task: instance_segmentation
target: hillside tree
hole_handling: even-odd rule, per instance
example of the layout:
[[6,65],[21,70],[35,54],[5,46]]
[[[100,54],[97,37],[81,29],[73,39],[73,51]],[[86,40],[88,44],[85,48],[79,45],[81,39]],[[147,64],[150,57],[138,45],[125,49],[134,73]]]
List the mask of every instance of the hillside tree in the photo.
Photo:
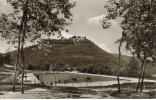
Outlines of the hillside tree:
[[141,65],[138,83],[138,85],[136,91],[138,91],[139,87],[141,92],[142,92],[143,86],[144,75],[146,67],[145,65],[146,65],[147,60],[151,60],[151,61],[155,62],[156,58],[156,32],[155,34],[156,27],[155,29],[156,23],[156,1],[154,0],[109,0],[105,7],[108,11],[108,15],[103,19],[103,23],[102,23],[104,28],[108,28],[111,26],[110,19],[115,19],[118,17],[122,17],[123,19],[121,22],[121,28],[123,29],[122,36],[122,38],[117,42],[121,42],[125,43],[125,48],[128,50],[141,61],[142,64]]
[[22,77],[21,84],[21,93],[23,94],[24,92],[23,85],[24,71],[25,65],[24,46],[26,42],[31,41],[29,42],[34,42],[41,39],[41,37],[43,34],[48,36],[55,35],[61,35],[61,31],[64,30],[65,26],[70,24],[70,23],[72,19],[72,14],[70,10],[74,7],[75,3],[71,2],[68,0],[7,0],[8,3],[11,4],[13,11],[12,13],[8,14],[1,14],[0,19],[0,29],[1,37],[2,37],[8,40],[9,43],[12,43],[17,44],[17,56],[15,68],[15,75],[13,85],[13,91],[15,91],[15,87],[16,73],[18,67],[21,66]]
[[132,56],[129,62],[126,66],[125,70],[123,71],[125,71],[127,75],[131,75],[134,76],[138,75],[139,69],[139,61],[135,58],[137,57]]

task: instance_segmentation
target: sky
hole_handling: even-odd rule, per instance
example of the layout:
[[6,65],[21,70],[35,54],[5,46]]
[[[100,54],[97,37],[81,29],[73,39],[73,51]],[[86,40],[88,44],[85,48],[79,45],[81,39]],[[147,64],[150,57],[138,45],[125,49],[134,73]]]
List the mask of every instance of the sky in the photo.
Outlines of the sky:
[[[112,26],[108,29],[103,29],[101,23],[100,25],[100,21],[107,13],[106,9],[104,9],[104,6],[106,2],[106,0],[71,0],[76,2],[76,6],[72,9],[73,16],[73,20],[71,25],[66,27],[70,30],[69,31],[68,33],[64,32],[62,32],[63,36],[67,38],[68,38],[74,35],[79,36],[84,36],[91,40],[92,41],[104,50],[111,53],[118,53],[118,45],[114,43],[115,41],[121,37],[122,30],[120,26],[120,18],[115,20],[111,20],[111,22]],[[7,45],[5,41],[1,39],[0,45],[0,52],[5,52],[9,51],[13,49],[13,45]],[[6,4],[5,0],[0,0],[0,12],[4,12],[7,13],[11,10],[7,3]],[[123,49],[125,48],[122,48],[122,54],[128,55],[130,54]]]

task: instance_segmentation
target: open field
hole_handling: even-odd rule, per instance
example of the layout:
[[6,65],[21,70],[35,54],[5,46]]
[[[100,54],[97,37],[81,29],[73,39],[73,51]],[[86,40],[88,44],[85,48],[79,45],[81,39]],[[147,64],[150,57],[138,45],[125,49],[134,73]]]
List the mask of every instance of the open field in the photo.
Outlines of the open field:
[[[85,76],[90,76],[91,78],[92,79],[96,77],[96,81],[95,79],[89,82],[85,81],[83,82],[65,83],[57,83],[55,87],[55,85],[51,86],[46,86],[42,84],[38,83],[38,84],[33,83],[24,85],[25,93],[26,94],[21,94],[20,91],[20,84],[19,82],[16,86],[16,92],[11,92],[12,88],[12,83],[0,83],[0,99],[44,99],[71,98],[97,98],[95,99],[105,98],[109,99],[110,97],[111,99],[116,98],[156,98],[156,80],[153,80],[145,79],[144,89],[143,93],[139,93],[135,92],[137,78],[121,77],[121,85],[122,91],[119,95],[117,92],[117,85],[116,76],[101,75],[87,74],[83,73],[79,73],[78,76],[82,78],[80,79],[84,79],[87,77]],[[71,71],[70,75],[68,71],[68,74],[64,72],[62,72],[60,75],[67,75],[69,79],[69,76],[72,76],[70,81],[72,81],[73,75],[77,75],[76,73],[72,73]],[[32,77],[27,77],[28,81],[30,79],[34,79],[31,75],[33,74],[27,73],[29,74],[27,75]],[[39,75],[49,75],[44,72],[43,73]],[[53,75],[52,71],[51,73],[48,73]],[[57,73],[56,78],[58,74],[59,73]]]
[[1,66],[0,67],[0,81],[12,75],[13,75],[13,67],[10,67],[10,65],[3,64],[5,65]]
[[[119,95],[117,92],[117,85],[100,86],[90,87],[74,87],[54,86],[48,87],[41,85],[25,85],[25,94],[21,94],[20,91],[20,84],[17,85],[17,91],[15,92],[11,92],[12,85],[10,84],[0,84],[0,99],[48,99],[71,98],[92,98],[100,99],[105,98],[109,99],[118,98],[128,98],[126,99],[133,98],[156,98],[156,83],[151,83],[147,82],[149,83],[145,83],[146,88],[144,92],[143,93],[139,93],[135,92],[135,83],[125,83],[121,85],[122,89],[122,91]],[[129,86],[131,87],[128,87]],[[132,87],[134,88],[131,88]]]
[[[156,80],[152,79],[145,79],[144,89],[143,93],[139,93],[135,92],[136,84],[138,80],[137,78],[124,77],[120,77],[121,81],[121,85],[122,91],[119,95],[117,92],[117,85],[116,76],[104,75],[92,74],[73,72],[60,72],[40,71],[26,71],[27,74],[25,74],[26,76],[24,88],[25,90],[25,94],[21,94],[20,91],[20,84],[19,82],[16,86],[16,92],[12,92],[12,83],[0,82],[0,99],[45,99],[74,98],[93,98],[98,99],[105,98],[109,99],[110,97],[111,99],[116,98],[156,98]],[[10,72],[6,73],[8,72],[3,73],[4,77],[0,76],[7,79],[7,80],[12,79],[11,71]],[[51,85],[50,83],[51,81],[55,82],[56,80],[56,86],[55,84]],[[64,83],[65,80],[69,80],[68,82]],[[16,78],[20,79],[20,75]],[[40,81],[44,82],[41,85]],[[29,83],[27,85],[27,82],[31,82]],[[37,80],[38,77],[40,80]],[[89,78],[89,80],[86,79]]]

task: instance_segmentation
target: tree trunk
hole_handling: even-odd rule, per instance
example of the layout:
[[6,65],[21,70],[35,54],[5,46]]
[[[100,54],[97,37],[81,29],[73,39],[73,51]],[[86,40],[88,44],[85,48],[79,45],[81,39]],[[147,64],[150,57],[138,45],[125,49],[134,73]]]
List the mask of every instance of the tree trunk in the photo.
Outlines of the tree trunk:
[[117,67],[117,75],[118,87],[118,93],[122,92],[121,91],[120,84],[120,72],[121,60],[121,51],[122,41],[120,41],[119,48],[119,65]]
[[143,84],[145,75],[146,63],[145,64],[145,65],[143,69],[143,71],[141,83],[140,92],[144,91],[143,90]]
[[[54,83],[56,87],[56,78],[55,71],[54,69],[54,75],[55,83]],[[56,67],[56,62],[55,64],[55,69]]]
[[22,43],[21,52],[22,64],[22,75],[21,80],[22,78],[21,83],[21,93],[24,94],[24,89],[23,84],[24,74],[25,62],[23,49],[23,45]]
[[121,91],[120,86],[120,75],[118,73],[117,77],[118,83],[118,93],[122,92]]
[[[22,68],[22,72],[21,83],[21,94],[24,94],[24,89],[23,85],[24,73],[24,68]],[[24,67],[23,64],[22,67]]]
[[18,48],[16,62],[14,71],[14,75],[13,86],[12,91],[15,92],[16,79],[17,73],[17,69],[19,65],[19,60],[20,48],[20,35],[18,38]]
[[138,84],[136,90],[137,92],[139,90],[141,82],[142,75],[143,73],[143,69],[145,60],[143,60],[141,66],[140,72],[139,75]]
[[15,92],[16,79],[16,76],[17,72],[16,74],[18,64],[17,63],[15,64],[14,75],[13,86],[12,91]]
[[[20,59],[20,52],[21,46],[20,48],[21,44],[21,36],[23,29],[23,27],[24,17],[23,17],[21,21],[20,30],[19,31],[18,42],[18,46],[17,55],[16,62],[14,70],[14,76],[13,85],[13,89],[12,89],[14,93],[15,90],[16,80],[17,68],[20,64],[19,59],[20,61],[19,57]],[[24,14],[22,15],[24,16]]]
[[22,37],[21,51],[22,67],[22,74],[21,87],[21,93],[24,94],[24,85],[23,87],[24,83],[23,85],[24,74],[25,62],[25,58],[23,48],[24,50],[25,37],[27,25],[27,12],[28,14],[27,9],[29,1],[27,0],[23,10],[23,24]]

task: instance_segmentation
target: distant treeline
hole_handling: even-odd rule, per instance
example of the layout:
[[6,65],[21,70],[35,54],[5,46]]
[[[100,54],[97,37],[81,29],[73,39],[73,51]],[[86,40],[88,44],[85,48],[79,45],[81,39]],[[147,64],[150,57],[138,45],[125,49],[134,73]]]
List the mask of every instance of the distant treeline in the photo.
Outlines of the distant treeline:
[[2,66],[4,64],[10,64],[11,62],[11,58],[10,55],[11,57],[10,53],[8,53],[4,54],[0,53],[0,66]]
[[[76,71],[84,73],[99,74],[115,75],[117,74],[112,69],[112,68],[106,65],[97,63],[98,64],[92,64],[86,65],[82,67],[82,66],[80,67],[75,65],[75,66],[68,65],[63,63],[64,62],[58,62],[54,64],[51,64],[47,62],[42,65],[40,65],[34,66],[36,65],[29,64],[27,68],[29,70],[35,70],[50,71]],[[138,76],[139,68],[139,64],[138,60],[134,59],[136,58],[131,58],[131,59],[127,65],[125,66],[124,67],[121,73],[121,75],[125,76],[129,76],[136,77]]]

